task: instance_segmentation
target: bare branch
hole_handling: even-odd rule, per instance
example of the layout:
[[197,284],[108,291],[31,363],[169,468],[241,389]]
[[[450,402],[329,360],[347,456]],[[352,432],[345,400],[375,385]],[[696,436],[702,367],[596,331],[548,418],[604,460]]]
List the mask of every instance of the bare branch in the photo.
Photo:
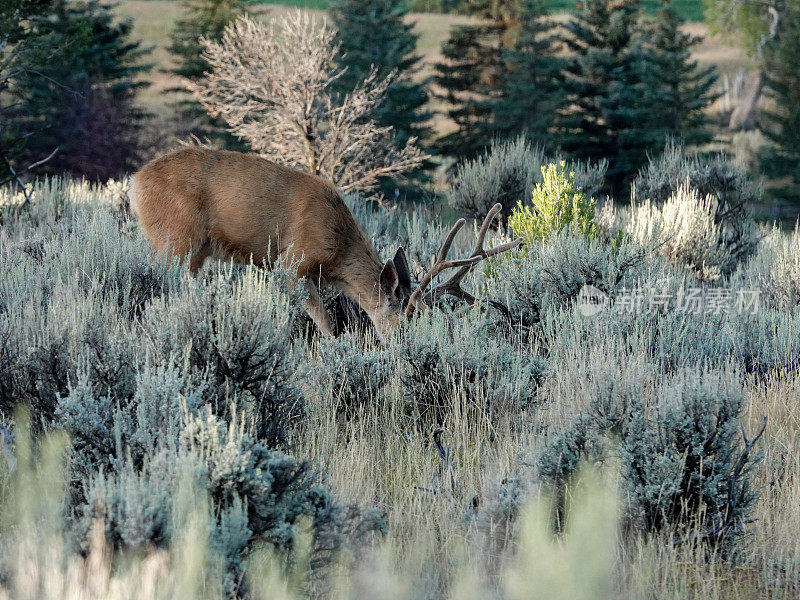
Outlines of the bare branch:
[[777,31],[780,20],[780,15],[776,8],[770,5],[766,8],[769,16],[769,21],[768,26],[769,30],[767,33],[763,34],[759,42],[758,49],[759,56],[761,55],[765,46],[777,35]]
[[246,140],[263,156],[275,161],[328,179],[344,191],[374,189],[379,177],[403,174],[419,166],[427,156],[416,145],[416,139],[409,139],[403,148],[397,148],[391,128],[377,126],[374,115],[383,102],[394,74],[381,80],[374,68],[355,90],[341,98],[334,94],[330,87],[345,71],[336,66],[337,47],[334,30],[305,13],[294,13],[265,25],[246,16],[228,26],[220,41],[203,40],[206,58],[211,68],[202,81],[187,84],[209,113],[225,119],[231,132]]
[[46,157],[38,161],[27,166],[23,169],[22,174],[33,170],[43,165],[51,160],[59,151],[61,147],[57,147]]
[[11,174],[11,176],[0,182],[0,186],[4,185],[13,181],[16,181],[23,193],[25,200],[18,208],[24,207],[31,200],[30,195],[27,187],[20,177],[26,173],[44,164],[53,158],[61,148],[57,146],[47,157],[32,164],[19,171],[16,171],[8,158],[4,155],[0,153],[0,159]]

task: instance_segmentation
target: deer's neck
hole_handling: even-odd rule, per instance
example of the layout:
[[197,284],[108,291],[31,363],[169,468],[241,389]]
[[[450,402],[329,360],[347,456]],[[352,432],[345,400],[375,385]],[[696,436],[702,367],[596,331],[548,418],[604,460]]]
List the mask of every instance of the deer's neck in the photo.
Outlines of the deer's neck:
[[370,315],[379,304],[380,276],[382,269],[382,265],[376,251],[366,237],[362,235],[361,239],[355,240],[348,248],[344,254],[341,269],[341,286],[343,290],[350,298],[356,302]]

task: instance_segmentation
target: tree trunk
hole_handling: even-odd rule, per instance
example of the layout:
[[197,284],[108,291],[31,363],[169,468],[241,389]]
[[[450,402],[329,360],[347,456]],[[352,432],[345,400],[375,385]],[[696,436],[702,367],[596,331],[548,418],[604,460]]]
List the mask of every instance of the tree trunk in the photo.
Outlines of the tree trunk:
[[732,131],[746,130],[752,130],[755,126],[756,113],[761,96],[763,85],[763,71],[760,69],[751,74],[746,83],[740,100],[731,115],[728,128]]

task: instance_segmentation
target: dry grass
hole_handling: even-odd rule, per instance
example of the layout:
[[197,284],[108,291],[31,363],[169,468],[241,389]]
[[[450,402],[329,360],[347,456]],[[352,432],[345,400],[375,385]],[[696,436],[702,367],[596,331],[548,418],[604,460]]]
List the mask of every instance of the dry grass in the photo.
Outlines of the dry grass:
[[[389,536],[352,570],[340,573],[334,584],[337,598],[372,598],[389,599],[440,598],[475,600],[487,598],[566,600],[609,600],[613,598],[683,600],[722,600],[793,599],[800,590],[800,483],[800,422],[796,408],[800,403],[800,373],[791,373],[767,382],[749,382],[750,408],[744,426],[752,432],[766,413],[771,424],[761,446],[764,456],[758,476],[763,495],[756,506],[741,565],[723,561],[701,549],[675,544],[668,534],[623,544],[618,541],[616,495],[613,479],[602,485],[592,473],[584,476],[583,492],[577,491],[571,530],[561,538],[550,537],[548,522],[550,508],[546,497],[534,497],[523,514],[514,553],[496,562],[494,576],[502,593],[487,588],[486,555],[491,549],[486,539],[469,535],[463,526],[464,506],[446,493],[435,495],[422,490],[439,461],[425,442],[426,433],[398,427],[403,417],[389,407],[372,407],[361,419],[345,424],[336,422],[331,398],[320,399],[298,453],[320,461],[331,474],[331,482],[342,500],[378,505],[388,512]],[[37,472],[23,477],[13,519],[25,534],[13,563],[12,578],[0,588],[0,599],[81,598],[92,600],[106,598],[217,598],[214,567],[206,562],[202,501],[187,499],[193,525],[169,551],[114,558],[99,529],[93,532],[91,551],[85,559],[75,554],[47,516],[56,504],[58,463],[51,454]],[[487,440],[485,427],[456,417],[447,433],[465,496],[492,491],[516,460],[520,442],[506,428],[492,441],[476,445],[475,440]],[[268,551],[261,550],[250,557],[248,570],[255,598],[303,598],[302,574],[284,571]],[[547,392],[564,400],[570,387],[580,384],[574,370],[570,381]]]

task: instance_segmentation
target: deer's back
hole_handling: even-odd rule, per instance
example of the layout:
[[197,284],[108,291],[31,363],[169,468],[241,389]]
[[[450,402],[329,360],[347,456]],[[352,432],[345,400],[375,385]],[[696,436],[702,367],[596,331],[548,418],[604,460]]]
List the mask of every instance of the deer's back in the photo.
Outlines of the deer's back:
[[172,252],[182,256],[204,243],[211,242],[218,256],[245,262],[273,262],[278,255],[290,253],[296,260],[301,260],[300,275],[325,267],[336,260],[348,238],[358,226],[340,196],[330,185],[319,179],[250,154],[193,148],[171,152],[148,163],[134,176],[132,193],[134,209],[156,248],[160,251],[166,244]]

